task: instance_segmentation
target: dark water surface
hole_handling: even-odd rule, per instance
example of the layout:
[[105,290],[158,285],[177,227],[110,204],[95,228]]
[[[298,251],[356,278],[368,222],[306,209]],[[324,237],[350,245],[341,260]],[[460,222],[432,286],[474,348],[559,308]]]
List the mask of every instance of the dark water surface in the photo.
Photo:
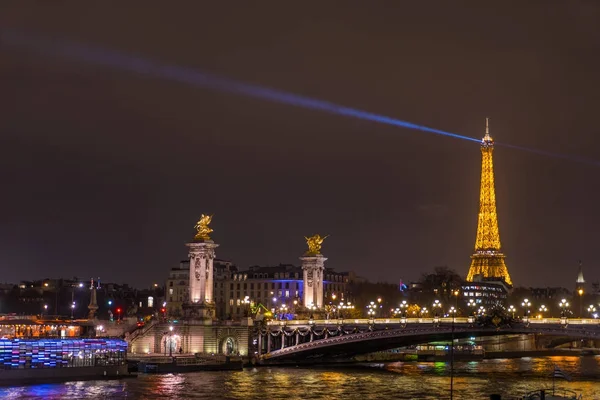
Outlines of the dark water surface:
[[[371,364],[366,367],[346,367],[294,368],[266,367],[233,372],[204,372],[160,375],[140,374],[138,378],[109,381],[89,381],[0,388],[0,398],[5,399],[256,399],[264,400],[277,399],[333,399],[337,400],[366,399],[434,399],[449,398],[450,379],[449,374],[449,364],[441,362],[408,362],[382,365]],[[513,399],[530,390],[552,386],[552,380],[549,376],[555,364],[573,376],[573,382],[557,381],[557,387],[567,388],[582,393],[584,399],[600,400],[600,356],[590,357],[554,357],[490,360],[455,363],[454,399],[488,399],[491,393],[501,394],[503,399]]]

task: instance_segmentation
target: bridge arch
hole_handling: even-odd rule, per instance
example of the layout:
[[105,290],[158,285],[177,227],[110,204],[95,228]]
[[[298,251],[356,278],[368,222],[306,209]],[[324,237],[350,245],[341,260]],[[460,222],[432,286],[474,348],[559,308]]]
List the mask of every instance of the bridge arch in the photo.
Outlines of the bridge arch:
[[[314,360],[325,357],[346,357],[428,342],[449,340],[453,337],[457,339],[475,336],[493,336],[509,334],[542,334],[550,336],[595,339],[600,338],[600,326],[569,326],[557,324],[537,325],[525,323],[517,323],[505,326],[478,326],[474,324],[428,323],[380,324],[356,324],[352,326],[335,326],[330,324],[332,335],[320,335],[311,334],[312,339],[308,342],[298,342],[294,345],[287,345],[289,341],[280,347],[271,348],[261,355],[261,360],[266,363],[277,362]],[[293,327],[279,326],[269,326],[266,333],[267,338],[275,332],[287,336],[303,332],[322,332],[327,326],[306,325]]]

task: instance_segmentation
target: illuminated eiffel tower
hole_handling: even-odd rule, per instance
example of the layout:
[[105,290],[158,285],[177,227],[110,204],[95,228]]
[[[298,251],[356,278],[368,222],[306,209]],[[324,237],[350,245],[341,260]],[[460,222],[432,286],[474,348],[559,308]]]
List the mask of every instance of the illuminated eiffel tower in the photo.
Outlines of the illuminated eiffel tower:
[[473,281],[476,276],[486,279],[490,278],[503,281],[512,286],[512,283],[505,262],[505,257],[501,250],[496,208],[493,163],[493,155],[494,142],[489,133],[489,122],[486,117],[486,133],[481,143],[482,161],[481,183],[480,194],[480,203],[477,233],[474,253],[471,257],[472,261],[466,280]]

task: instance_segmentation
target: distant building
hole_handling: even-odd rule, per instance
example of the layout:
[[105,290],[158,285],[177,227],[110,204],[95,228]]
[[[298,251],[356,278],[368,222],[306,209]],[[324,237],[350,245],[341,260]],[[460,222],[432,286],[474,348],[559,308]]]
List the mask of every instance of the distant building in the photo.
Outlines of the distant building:
[[468,309],[471,299],[474,299],[475,310],[469,310],[470,315],[471,314],[482,306],[487,310],[491,308],[502,306],[506,301],[510,288],[504,280],[486,279],[478,276],[471,282],[465,282],[462,286],[462,294],[466,307],[464,308]]
[[[225,279],[219,281],[215,280],[215,302],[217,306],[217,317],[234,319],[242,317],[248,312],[251,306],[261,304],[266,308],[279,312],[284,305],[289,313],[294,313],[297,307],[302,306],[303,290],[303,272],[301,267],[288,264],[279,264],[281,265],[267,267],[253,266],[243,271],[232,271],[227,278],[227,273],[222,274]],[[324,274],[324,294],[327,298],[333,293],[337,294],[342,298],[347,289],[347,285],[357,279],[354,273],[350,272],[338,273],[327,267]]]
[[548,303],[556,303],[563,298],[568,298],[572,295],[569,290],[561,287],[548,287],[536,288],[530,287],[529,290],[530,290],[532,299],[539,300],[544,300]]

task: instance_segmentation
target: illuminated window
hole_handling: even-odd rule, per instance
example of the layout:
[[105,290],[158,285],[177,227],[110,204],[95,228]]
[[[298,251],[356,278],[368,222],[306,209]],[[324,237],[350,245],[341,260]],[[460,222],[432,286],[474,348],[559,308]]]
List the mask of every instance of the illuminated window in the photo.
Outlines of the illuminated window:
[[229,302],[230,306],[233,306],[234,304],[234,300],[232,299],[231,298]]
[[[149,296],[147,300],[148,302],[148,307],[153,307],[153,304],[154,300],[152,296]],[[171,290],[171,295],[172,293],[172,288]]]
[[172,295],[173,293],[173,288],[170,288],[169,290],[169,294]]
[[291,291],[287,290],[285,292],[285,297],[290,297],[290,292]]

